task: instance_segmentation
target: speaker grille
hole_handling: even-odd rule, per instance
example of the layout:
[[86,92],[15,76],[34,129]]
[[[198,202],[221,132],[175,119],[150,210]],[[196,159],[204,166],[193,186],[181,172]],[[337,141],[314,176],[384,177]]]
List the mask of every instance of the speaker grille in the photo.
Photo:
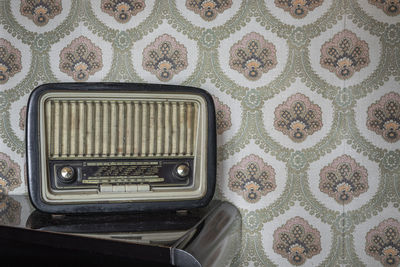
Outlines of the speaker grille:
[[159,101],[139,100],[64,100],[50,99],[45,102],[45,118],[47,153],[50,159],[80,157],[84,158],[101,157],[142,157],[193,156],[198,125],[198,103],[194,101],[177,101],[163,100]]

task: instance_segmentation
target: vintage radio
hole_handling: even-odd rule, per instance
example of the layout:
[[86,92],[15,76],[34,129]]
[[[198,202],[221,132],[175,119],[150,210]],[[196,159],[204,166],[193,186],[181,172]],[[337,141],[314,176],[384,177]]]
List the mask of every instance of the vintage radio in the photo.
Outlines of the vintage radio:
[[215,130],[215,112],[211,96],[203,90],[189,87],[165,85],[109,83],[62,83],[41,85],[33,91],[28,101],[26,138],[28,182],[31,201],[39,210],[55,213],[74,213],[116,211],[142,211],[162,209],[188,209],[206,205],[213,196],[215,184],[215,155],[216,151]]

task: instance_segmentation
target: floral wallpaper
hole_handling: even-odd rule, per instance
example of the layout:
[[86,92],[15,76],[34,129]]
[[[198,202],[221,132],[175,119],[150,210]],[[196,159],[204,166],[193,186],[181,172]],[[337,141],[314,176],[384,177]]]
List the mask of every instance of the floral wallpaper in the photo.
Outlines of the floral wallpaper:
[[[234,203],[241,211],[243,223],[242,252],[233,259],[236,266],[400,266],[400,0],[165,0],[161,1],[137,0],[66,1],[58,0],[0,0],[0,192],[12,195],[26,194],[24,135],[26,104],[31,90],[42,83],[84,81],[91,82],[108,81],[180,84],[203,88],[212,94],[216,104],[218,158],[216,198]],[[0,206],[0,213],[7,213],[15,203],[6,196]]]

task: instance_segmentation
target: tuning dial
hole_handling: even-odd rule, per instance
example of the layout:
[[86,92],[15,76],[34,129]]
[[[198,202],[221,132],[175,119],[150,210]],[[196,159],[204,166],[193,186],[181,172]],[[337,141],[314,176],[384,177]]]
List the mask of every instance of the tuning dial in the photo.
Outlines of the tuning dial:
[[61,178],[66,182],[72,182],[74,180],[75,172],[73,168],[69,166],[64,166],[60,171]]
[[177,166],[176,171],[177,175],[181,178],[184,178],[188,176],[190,172],[190,167],[188,165],[184,164],[181,164]]

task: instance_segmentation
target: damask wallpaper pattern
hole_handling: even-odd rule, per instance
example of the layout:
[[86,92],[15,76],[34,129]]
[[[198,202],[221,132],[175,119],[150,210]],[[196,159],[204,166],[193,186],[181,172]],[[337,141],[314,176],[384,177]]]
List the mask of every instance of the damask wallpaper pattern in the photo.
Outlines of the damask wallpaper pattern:
[[[243,219],[242,252],[234,258],[233,266],[400,266],[400,1],[396,0],[213,0],[173,0],[159,1],[137,0],[66,1],[56,0],[32,0],[0,1],[0,190],[11,195],[26,194],[24,135],[26,104],[30,90],[43,83],[85,81],[89,82],[108,81],[180,84],[203,88],[213,95],[217,109],[218,165],[216,198],[232,202],[240,209]],[[0,212],[19,211],[18,202],[3,196]],[[10,220],[17,223],[19,219],[10,214]]]

